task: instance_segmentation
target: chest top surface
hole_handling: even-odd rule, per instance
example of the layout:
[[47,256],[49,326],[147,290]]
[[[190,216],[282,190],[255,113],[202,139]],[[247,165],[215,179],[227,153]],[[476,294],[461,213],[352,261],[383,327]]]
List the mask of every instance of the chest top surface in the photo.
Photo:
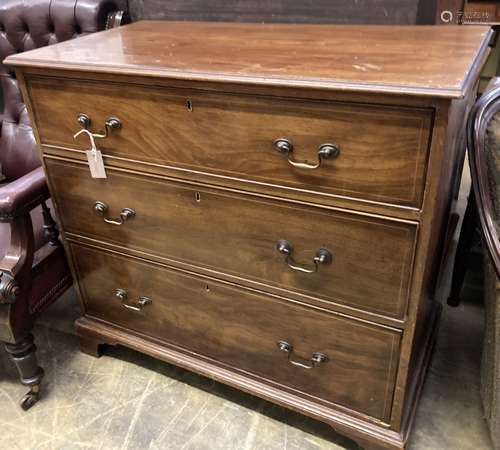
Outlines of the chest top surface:
[[255,24],[188,22],[142,21],[133,24],[58,44],[11,56],[5,62],[10,65],[133,75],[190,80],[240,83],[291,87],[295,86],[357,92],[399,93],[454,98],[462,97],[468,86],[474,68],[485,55],[491,35],[490,28],[482,26],[387,26]]

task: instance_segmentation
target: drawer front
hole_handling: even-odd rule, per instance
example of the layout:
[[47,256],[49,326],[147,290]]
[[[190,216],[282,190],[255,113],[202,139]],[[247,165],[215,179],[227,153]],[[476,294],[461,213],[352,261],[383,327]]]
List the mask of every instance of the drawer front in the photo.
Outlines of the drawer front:
[[[169,182],[107,169],[107,179],[91,179],[86,165],[46,158],[46,165],[65,231],[103,240],[137,250],[215,271],[224,276],[236,277],[284,290],[283,295],[297,294],[357,307],[362,309],[401,318],[405,312],[413,259],[416,225],[304,206],[174,182]],[[105,218],[116,220],[125,208],[133,209],[136,215],[119,226],[103,222]],[[314,259],[326,249],[332,258],[318,263],[318,272],[305,274],[303,270],[315,270]],[[101,214],[94,210],[96,200],[106,204],[108,210]],[[284,240],[294,251],[289,259],[285,253]]]
[[[88,148],[88,139],[84,136],[75,141],[72,137],[80,127],[76,117],[81,112],[91,117],[91,130],[102,129],[107,118],[115,115],[123,122],[120,130],[111,132],[108,138],[98,140],[99,147],[107,155],[164,165],[173,169],[176,176],[182,177],[189,171],[213,175],[213,182],[221,185],[250,181],[253,189],[271,185],[325,195],[335,195],[420,208],[423,194],[432,117],[430,110],[388,107],[208,93],[197,91],[120,85],[82,81],[47,80],[34,78],[28,81],[40,137],[43,144]],[[324,144],[335,144],[341,152],[324,150],[320,167],[312,170],[292,166],[287,160],[317,164],[319,148]],[[281,138],[289,140],[294,150],[289,154],[276,150],[274,141]]]
[[[244,290],[233,286],[159,267],[140,261],[76,245],[70,245],[87,314],[152,337],[172,343],[237,369],[255,374],[328,403],[335,403],[383,420],[389,419],[399,353],[400,333],[394,330],[346,318],[322,311],[301,306],[281,299]],[[288,360],[305,366],[312,365],[311,360],[313,353],[318,361],[325,355],[328,360],[316,363],[311,369],[291,364]],[[288,353],[278,347],[280,341],[288,343],[293,348]],[[116,296],[116,289],[122,289],[120,298]],[[123,304],[140,310],[127,309]]]

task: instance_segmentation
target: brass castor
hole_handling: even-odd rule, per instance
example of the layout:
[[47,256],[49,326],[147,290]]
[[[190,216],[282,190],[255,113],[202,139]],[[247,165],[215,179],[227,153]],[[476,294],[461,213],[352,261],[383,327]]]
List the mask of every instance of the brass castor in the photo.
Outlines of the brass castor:
[[10,358],[14,363],[18,370],[21,383],[30,389],[28,393],[23,397],[20,404],[23,410],[28,410],[39,400],[40,394],[40,386],[44,373],[43,369],[39,366],[36,357],[36,349],[32,334],[27,334],[22,338],[13,343],[6,343],[5,348]]
[[38,385],[33,385],[35,386],[31,386],[30,391],[25,395],[21,401],[21,407],[24,411],[28,410],[38,402],[40,394],[40,386]]

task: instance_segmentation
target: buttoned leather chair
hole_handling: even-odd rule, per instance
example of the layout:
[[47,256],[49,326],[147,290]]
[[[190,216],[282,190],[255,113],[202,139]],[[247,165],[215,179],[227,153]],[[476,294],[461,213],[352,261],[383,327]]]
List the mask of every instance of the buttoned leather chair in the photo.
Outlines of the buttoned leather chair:
[[[4,343],[11,360],[16,364],[22,383],[31,389],[21,402],[22,409],[28,409],[38,400],[43,371],[37,362],[31,329],[35,318],[70,286],[72,282],[63,249],[58,238],[57,226],[51,214],[51,203],[28,115],[14,72],[9,68],[0,63],[0,83],[3,100],[3,112],[0,116],[0,339]],[[119,25],[124,19],[124,5],[118,0],[1,0],[0,5],[0,61],[12,54],[60,42]]]

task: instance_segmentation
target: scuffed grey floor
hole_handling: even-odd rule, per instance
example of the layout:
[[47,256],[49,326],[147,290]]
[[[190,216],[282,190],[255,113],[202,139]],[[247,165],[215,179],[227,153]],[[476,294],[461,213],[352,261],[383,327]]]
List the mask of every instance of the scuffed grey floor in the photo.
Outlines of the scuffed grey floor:
[[[26,390],[17,383],[16,372],[0,350],[0,449],[186,449],[244,449],[293,450],[358,448],[354,443],[334,432],[327,426],[238,391],[124,348],[108,348],[103,357],[98,359],[80,353],[72,329],[72,320],[79,314],[74,294],[72,290],[50,309],[35,331],[40,360],[46,371],[43,399],[27,413],[22,412],[17,403]],[[410,449],[426,449],[478,450],[491,448],[481,408],[479,393],[479,369],[482,326],[482,308],[467,303],[455,310],[446,307],[437,348],[424,390],[410,444]]]

